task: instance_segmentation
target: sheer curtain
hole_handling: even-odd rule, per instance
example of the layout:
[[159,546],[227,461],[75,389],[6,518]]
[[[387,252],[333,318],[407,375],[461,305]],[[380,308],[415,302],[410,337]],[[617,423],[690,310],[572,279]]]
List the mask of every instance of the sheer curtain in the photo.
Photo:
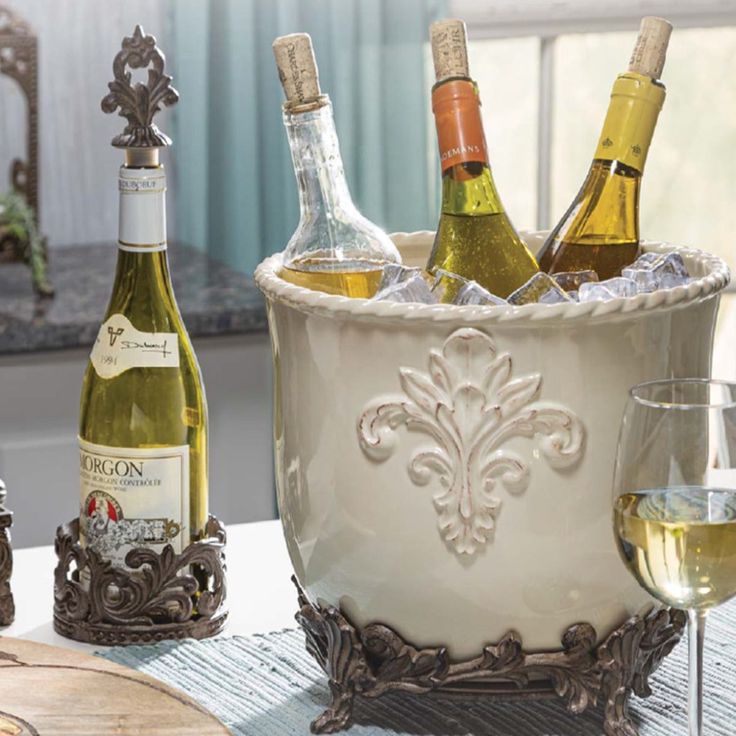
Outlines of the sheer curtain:
[[183,96],[175,115],[176,146],[170,165],[176,184],[176,230],[178,240],[206,250],[211,256],[249,274],[263,257],[284,247],[299,218],[296,185],[281,119],[282,94],[271,49],[274,36],[306,30],[313,38],[322,87],[332,98],[346,171],[354,198],[365,215],[390,231],[432,228],[436,217],[438,178],[433,139],[428,134],[430,79],[426,73],[428,25],[444,11],[441,0],[180,0],[173,4],[172,29],[176,85]]

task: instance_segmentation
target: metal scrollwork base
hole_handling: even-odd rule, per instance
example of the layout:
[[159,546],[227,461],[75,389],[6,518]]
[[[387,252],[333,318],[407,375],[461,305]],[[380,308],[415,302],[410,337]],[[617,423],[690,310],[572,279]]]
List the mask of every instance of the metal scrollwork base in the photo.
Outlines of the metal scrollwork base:
[[[54,592],[54,627],[57,633],[74,640],[102,645],[143,644],[169,639],[193,638],[201,639],[216,635],[223,627],[228,615],[224,605],[226,590],[224,547],[226,543],[225,527],[210,515],[203,539],[193,542],[177,555],[169,544],[160,552],[145,548],[132,549],[126,556],[127,569],[116,567],[79,543],[79,520],[58,527],[55,542],[58,563],[55,571]],[[85,570],[89,584],[80,583],[80,570]]]
[[10,584],[13,566],[13,556],[11,544],[10,527],[12,523],[12,513],[4,505],[6,494],[5,486],[0,479],[0,626],[8,626],[13,623],[15,616],[15,606]]
[[389,691],[402,691],[418,695],[432,691],[486,697],[559,697],[565,699],[570,713],[579,714],[600,702],[604,708],[604,733],[608,736],[638,736],[638,731],[628,713],[629,700],[632,694],[647,698],[651,693],[647,679],[680,640],[686,623],[686,613],[672,609],[654,609],[629,619],[599,644],[595,628],[585,623],[572,625],[562,637],[562,650],[546,652],[525,652],[519,635],[511,631],[497,644],[485,646],[478,656],[465,661],[452,662],[445,647],[417,649],[389,627],[376,623],[359,630],[336,608],[312,604],[294,578],[298,590],[300,610],[295,617],[306,634],[306,647],[329,678],[331,706],[311,724],[312,733],[320,734],[338,732],[351,727],[355,697],[376,698]]

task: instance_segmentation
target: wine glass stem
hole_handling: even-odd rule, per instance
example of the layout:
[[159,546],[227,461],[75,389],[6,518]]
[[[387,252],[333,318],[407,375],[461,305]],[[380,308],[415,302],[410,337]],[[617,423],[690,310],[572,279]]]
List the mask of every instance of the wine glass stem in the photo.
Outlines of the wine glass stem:
[[689,645],[689,694],[688,699],[689,721],[689,736],[702,736],[702,706],[703,684],[703,659],[704,641],[707,612],[695,610],[688,611],[689,619],[689,629],[688,633]]

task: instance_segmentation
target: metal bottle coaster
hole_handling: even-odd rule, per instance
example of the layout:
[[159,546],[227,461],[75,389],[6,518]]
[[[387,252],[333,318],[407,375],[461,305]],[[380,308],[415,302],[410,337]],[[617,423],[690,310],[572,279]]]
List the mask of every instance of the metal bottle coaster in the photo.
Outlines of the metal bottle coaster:
[[0,479],[0,626],[8,626],[13,623],[15,615],[15,606],[10,584],[13,566],[13,557],[11,544],[10,529],[12,522],[12,513],[4,506],[6,495],[6,489],[4,484]]
[[[223,628],[228,614],[224,606],[226,593],[225,564],[226,528],[214,517],[210,515],[203,539],[193,542],[177,555],[169,544],[160,553],[145,547],[132,549],[126,556],[127,569],[114,566],[91,549],[82,547],[79,541],[79,519],[57,528],[55,547],[58,560],[54,580],[54,629],[63,636],[80,641],[103,645],[147,643],[170,639],[192,638],[201,639],[215,635]],[[80,569],[89,570],[89,584],[80,582]]]
[[604,733],[608,736],[638,736],[638,731],[627,712],[631,694],[646,698],[651,694],[648,679],[681,638],[687,619],[685,612],[659,607],[631,618],[600,642],[595,629],[587,623],[574,624],[563,634],[561,650],[544,652],[525,652],[519,636],[514,632],[507,633],[499,643],[485,646],[479,655],[471,659],[452,662],[445,647],[416,648],[390,627],[377,623],[358,629],[337,608],[320,606],[311,602],[293,577],[298,590],[300,610],[295,617],[306,634],[306,647],[329,678],[331,706],[311,724],[311,731],[318,734],[339,732],[351,726],[355,697],[376,698],[390,691],[401,691],[417,695],[433,692],[458,695],[507,698],[559,697],[564,699],[571,714],[579,714],[601,702],[604,709]]

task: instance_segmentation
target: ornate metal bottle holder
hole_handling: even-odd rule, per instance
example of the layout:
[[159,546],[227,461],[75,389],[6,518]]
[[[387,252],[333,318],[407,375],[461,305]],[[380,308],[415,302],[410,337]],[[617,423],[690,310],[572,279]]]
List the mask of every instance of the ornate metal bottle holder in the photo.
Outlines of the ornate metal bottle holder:
[[13,563],[10,530],[12,523],[12,513],[4,505],[6,494],[5,484],[0,480],[0,626],[8,626],[13,623],[15,615],[14,601],[10,585]]
[[[58,559],[54,584],[54,628],[59,634],[75,640],[102,645],[148,643],[167,639],[194,638],[201,639],[217,634],[223,627],[228,615],[224,605],[226,592],[225,565],[226,528],[211,515],[205,528],[205,537],[192,543],[177,555],[169,544],[159,553],[148,548],[133,548],[126,556],[127,569],[116,567],[79,543],[79,519],[57,528],[55,546]],[[84,585],[80,580],[80,570],[88,570]]]
[[306,646],[328,677],[331,696],[331,706],[310,725],[313,733],[334,733],[351,727],[354,700],[357,696],[376,698],[390,691],[402,691],[417,695],[434,692],[471,696],[498,697],[559,697],[564,699],[570,712],[577,715],[600,702],[604,709],[604,731],[607,736],[637,736],[638,732],[628,713],[628,703],[632,694],[647,698],[651,693],[647,679],[680,640],[686,623],[686,614],[680,610],[654,608],[645,613],[633,616],[599,643],[595,628],[585,623],[572,625],[563,635],[561,650],[545,652],[526,652],[518,635],[511,631],[497,644],[485,646],[478,656],[464,661],[451,661],[445,646],[417,649],[388,626],[377,623],[358,629],[338,609],[312,604],[293,577],[298,590],[300,610],[295,617],[306,634]]

